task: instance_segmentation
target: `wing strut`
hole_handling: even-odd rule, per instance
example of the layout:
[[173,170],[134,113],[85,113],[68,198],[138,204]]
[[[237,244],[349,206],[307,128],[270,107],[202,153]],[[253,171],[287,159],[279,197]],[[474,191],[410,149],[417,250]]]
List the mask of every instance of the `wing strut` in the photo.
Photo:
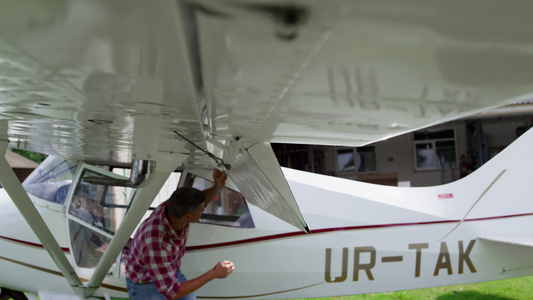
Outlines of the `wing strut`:
[[15,205],[53,260],[74,291],[78,296],[82,296],[83,292],[83,284],[57,242],[55,238],[25,191],[16,175],[5,158],[5,153],[8,146],[8,141],[1,141],[0,150],[2,154],[0,161],[0,182],[3,186]]

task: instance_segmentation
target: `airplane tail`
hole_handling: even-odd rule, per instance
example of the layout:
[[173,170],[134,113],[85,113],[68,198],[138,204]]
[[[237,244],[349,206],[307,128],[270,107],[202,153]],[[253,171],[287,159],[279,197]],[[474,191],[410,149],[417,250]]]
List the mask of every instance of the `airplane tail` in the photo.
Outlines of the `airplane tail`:
[[477,197],[471,197],[469,209],[461,219],[495,216],[521,214],[525,212],[533,212],[533,191],[531,183],[531,178],[533,178],[533,155],[531,155],[531,149],[533,146],[533,129],[530,129],[490,160],[475,171],[462,179],[443,186],[452,188],[465,196],[477,195]]
[[[525,217],[533,215],[533,186],[531,182],[533,175],[533,156],[530,151],[533,146],[533,129],[530,129],[490,160],[470,175],[458,181],[456,185],[462,185],[465,190],[474,185],[478,185],[483,188],[477,191],[478,196],[471,200],[467,211],[465,212],[456,228],[468,220],[508,218],[519,217]],[[513,233],[507,228],[495,228],[492,232],[483,233],[477,238],[487,241],[506,244],[533,247],[533,233]]]
[[[440,236],[441,240],[452,233],[459,227],[472,220],[499,219],[522,215],[533,214],[533,185],[530,180],[533,176],[533,157],[530,153],[533,145],[533,129],[527,132],[489,161],[468,176],[447,184],[427,187],[394,187],[373,184],[335,177],[315,174],[284,168],[283,171],[297,199],[311,230],[333,226],[346,227],[363,225],[374,226],[374,224],[400,224],[438,222],[457,223],[456,228]],[[317,211],[329,213],[332,205],[346,208],[348,214],[342,218],[334,218],[335,211],[331,213],[331,218],[326,223],[324,215],[320,220],[314,218],[313,214]],[[502,228],[493,231],[499,235],[508,235],[509,228]]]

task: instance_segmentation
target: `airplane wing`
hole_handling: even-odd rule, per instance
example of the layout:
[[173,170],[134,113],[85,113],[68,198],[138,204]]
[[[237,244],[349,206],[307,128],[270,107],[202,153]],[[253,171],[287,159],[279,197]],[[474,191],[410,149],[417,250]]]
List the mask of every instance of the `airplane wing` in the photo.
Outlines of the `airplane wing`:
[[531,75],[530,35],[523,32],[533,22],[527,13],[531,4],[510,5],[496,1],[463,3],[455,1],[438,2],[354,1],[259,1],[61,1],[47,2],[27,0],[3,2],[0,16],[0,116],[10,124],[0,135],[12,147],[73,159],[110,164],[123,164],[135,161],[155,161],[163,154],[180,153],[190,155],[192,160],[207,155],[220,159],[210,165],[235,160],[238,152],[234,142],[237,136],[241,145],[276,142],[359,146],[519,100],[528,96],[532,88]]
[[211,140],[219,152],[226,152],[230,141],[238,135],[242,143],[277,142],[358,146],[518,100],[529,95],[532,85],[528,79],[532,74],[529,46],[533,41],[526,30],[533,22],[527,13],[532,4],[523,2],[513,5],[496,1],[397,2],[337,1],[141,1],[45,1],[4,1],[0,14],[0,115],[10,123],[7,132],[0,133],[13,147],[87,161],[127,163],[136,158],[155,158],[159,153],[180,152],[190,153],[196,149],[176,136],[175,131],[206,149]]

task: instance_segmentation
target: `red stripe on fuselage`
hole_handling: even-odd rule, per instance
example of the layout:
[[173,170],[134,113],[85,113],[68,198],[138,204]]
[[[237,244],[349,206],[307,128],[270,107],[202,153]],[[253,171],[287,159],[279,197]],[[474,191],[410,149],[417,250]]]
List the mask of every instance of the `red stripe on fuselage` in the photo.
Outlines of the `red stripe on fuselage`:
[[[371,229],[385,228],[422,225],[430,225],[452,223],[458,223],[462,220],[441,220],[439,221],[416,222],[406,223],[396,223],[386,224],[366,225],[358,226],[340,227],[319,229],[311,230],[311,234],[318,234],[342,231],[349,231]],[[239,245],[257,242],[261,242],[292,237],[299,236],[304,236],[309,234],[299,231],[258,237],[233,241],[211,244],[192,246],[187,247],[187,251],[191,251]],[[529,216],[533,216],[533,213],[523,213],[525,214],[520,214],[501,216],[490,217],[470,219],[465,219],[464,222],[482,221]],[[45,248],[42,244],[35,243],[2,236],[0,238],[14,242],[23,244],[34,247]],[[62,251],[69,253],[70,252],[69,248],[61,247]]]
[[[30,242],[12,238],[7,237],[3,236],[0,236],[1,239],[3,239],[11,241],[17,243],[23,244],[25,245],[44,249],[44,246],[41,244]],[[64,252],[68,253],[70,252],[69,248],[63,247],[61,247],[61,250]]]
[[[425,225],[430,225],[450,223],[460,223],[462,220],[443,220],[439,221],[416,222],[408,223],[396,223],[386,224],[368,225],[344,227],[328,228],[311,230],[311,234],[317,234],[341,231],[348,231],[383,228]],[[187,251],[202,250],[228,246],[232,246],[279,239],[297,236],[309,235],[304,232],[289,232],[291,233],[286,233],[266,236],[227,242],[194,246],[187,247]],[[466,219],[463,222],[482,221],[529,216],[533,216],[533,213],[525,213],[523,214],[489,217],[484,218]]]

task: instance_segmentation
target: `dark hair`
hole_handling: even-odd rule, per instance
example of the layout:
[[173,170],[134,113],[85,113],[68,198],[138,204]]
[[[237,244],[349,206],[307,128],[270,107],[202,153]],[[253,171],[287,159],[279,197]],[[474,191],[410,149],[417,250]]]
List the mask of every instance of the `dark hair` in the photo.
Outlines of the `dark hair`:
[[205,201],[205,194],[201,191],[195,188],[187,187],[182,187],[177,189],[171,196],[168,200],[168,209],[171,216],[175,218],[180,218],[187,213],[191,214],[195,212],[200,204]]

